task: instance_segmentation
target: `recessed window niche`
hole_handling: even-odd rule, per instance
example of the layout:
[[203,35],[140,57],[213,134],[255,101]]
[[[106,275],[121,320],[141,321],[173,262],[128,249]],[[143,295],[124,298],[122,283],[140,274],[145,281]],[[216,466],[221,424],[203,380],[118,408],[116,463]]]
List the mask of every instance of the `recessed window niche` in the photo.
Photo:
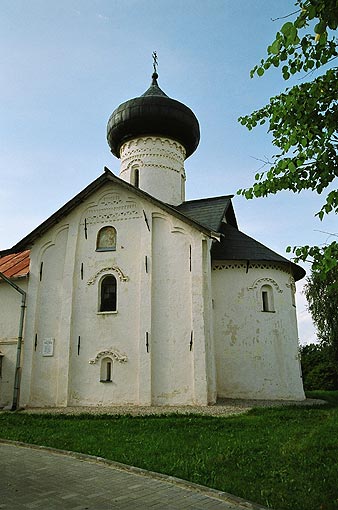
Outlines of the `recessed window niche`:
[[274,312],[274,305],[273,290],[271,286],[266,284],[261,287],[261,297],[262,311],[265,312]]
[[114,275],[108,275],[103,277],[100,283],[99,296],[100,303],[99,304],[99,312],[117,312],[117,281]]
[[113,364],[113,360],[109,357],[104,357],[101,362],[100,375],[100,382],[112,382]]
[[116,239],[117,235],[116,230],[113,226],[107,226],[100,229],[97,235],[96,250],[97,251],[115,251],[116,249]]

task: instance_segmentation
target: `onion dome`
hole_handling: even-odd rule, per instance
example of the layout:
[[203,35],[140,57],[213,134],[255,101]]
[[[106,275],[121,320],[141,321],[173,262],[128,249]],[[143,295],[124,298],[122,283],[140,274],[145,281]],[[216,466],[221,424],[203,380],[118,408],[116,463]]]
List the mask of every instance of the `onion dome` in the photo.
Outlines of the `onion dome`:
[[131,139],[142,136],[161,136],[170,138],[182,144],[186,150],[186,157],[189,157],[196,149],[198,145],[200,137],[199,123],[192,110],[182,103],[176,100],[170,98],[159,88],[157,81],[158,75],[155,71],[152,76],[152,83],[146,92],[139,97],[127,101],[121,104],[112,114],[109,119],[107,127],[107,140],[112,152],[116,157],[120,158],[120,149],[123,143]]

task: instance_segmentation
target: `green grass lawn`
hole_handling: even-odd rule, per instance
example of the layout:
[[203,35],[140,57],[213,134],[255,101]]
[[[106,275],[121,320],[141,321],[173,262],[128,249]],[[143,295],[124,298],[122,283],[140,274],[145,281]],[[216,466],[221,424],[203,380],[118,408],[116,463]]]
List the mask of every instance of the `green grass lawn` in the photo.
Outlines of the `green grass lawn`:
[[32,415],[6,412],[0,413],[0,437],[86,453],[168,474],[225,491],[279,510],[325,510],[338,509],[338,391],[332,392],[310,392],[308,396],[327,399],[330,404],[311,408],[299,407],[267,408],[254,409],[245,415],[229,417],[183,416],[176,415],[139,417],[124,416],[62,415]]

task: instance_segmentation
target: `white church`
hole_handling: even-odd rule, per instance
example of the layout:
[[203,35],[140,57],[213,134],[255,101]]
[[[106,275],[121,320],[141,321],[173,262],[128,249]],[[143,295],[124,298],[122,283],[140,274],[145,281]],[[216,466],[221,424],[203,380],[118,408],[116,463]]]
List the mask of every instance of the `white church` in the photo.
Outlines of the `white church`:
[[121,160],[119,178],[108,169],[33,231],[11,248],[0,253],[0,408],[132,405],[138,406],[183,405],[202,406],[211,405],[221,398],[304,400],[304,396],[298,352],[298,338],[295,299],[295,281],[304,277],[304,270],[239,230],[230,195],[186,201],[184,161],[197,149],[200,136],[198,119],[187,106],[167,96],[157,84],[158,74],[154,72],[151,85],[143,95],[125,102],[115,110],[108,121],[107,137],[112,153]]

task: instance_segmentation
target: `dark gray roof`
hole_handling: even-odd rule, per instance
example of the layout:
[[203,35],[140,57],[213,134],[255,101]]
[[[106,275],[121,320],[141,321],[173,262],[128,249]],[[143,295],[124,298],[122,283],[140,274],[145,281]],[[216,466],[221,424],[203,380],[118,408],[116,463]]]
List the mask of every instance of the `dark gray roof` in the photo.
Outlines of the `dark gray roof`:
[[236,221],[231,202],[232,195],[225,196],[222,196],[196,200],[187,201],[175,207],[176,210],[193,220],[211,230],[219,231],[224,216],[227,216],[227,221],[237,227]]
[[293,263],[237,229],[229,224],[222,224],[221,231],[223,235],[220,242],[214,242],[211,252],[212,258],[214,260],[236,260],[259,261],[270,261],[289,265],[292,273],[296,280],[299,280],[305,276],[305,270],[299,266]]
[[189,157],[197,148],[200,138],[200,132],[198,120],[190,108],[178,101],[170,98],[161,90],[157,83],[157,74],[154,72],[151,86],[143,95],[129,100],[123,103],[116,108],[109,119],[107,127],[107,140],[112,152],[116,157],[120,158],[120,149],[123,143],[136,137],[149,135],[162,136],[168,137],[181,143],[186,148],[186,157]]
[[158,85],[157,80],[158,76],[155,72],[152,76],[152,82],[150,86],[145,93],[140,96],[140,97],[149,96],[158,96],[169,97],[164,92]]

